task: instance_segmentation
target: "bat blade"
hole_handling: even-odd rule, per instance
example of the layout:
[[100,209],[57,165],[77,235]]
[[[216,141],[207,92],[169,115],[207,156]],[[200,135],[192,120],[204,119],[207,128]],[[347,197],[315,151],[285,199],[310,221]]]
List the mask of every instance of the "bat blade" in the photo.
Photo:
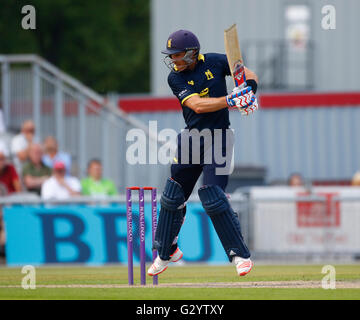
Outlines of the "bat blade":
[[245,70],[243,62],[242,54],[240,48],[236,24],[234,24],[228,29],[224,30],[224,36],[225,50],[227,57],[231,73],[235,83],[236,87],[242,86],[246,81],[245,74]]

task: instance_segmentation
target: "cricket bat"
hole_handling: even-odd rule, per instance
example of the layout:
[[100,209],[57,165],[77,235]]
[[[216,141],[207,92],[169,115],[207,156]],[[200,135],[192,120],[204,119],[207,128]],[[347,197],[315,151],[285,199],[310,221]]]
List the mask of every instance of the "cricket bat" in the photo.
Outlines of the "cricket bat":
[[242,54],[240,48],[236,24],[233,24],[229,29],[224,30],[224,36],[225,50],[229,65],[231,73],[235,83],[235,87],[242,87],[246,81],[245,74],[245,70],[243,62]]

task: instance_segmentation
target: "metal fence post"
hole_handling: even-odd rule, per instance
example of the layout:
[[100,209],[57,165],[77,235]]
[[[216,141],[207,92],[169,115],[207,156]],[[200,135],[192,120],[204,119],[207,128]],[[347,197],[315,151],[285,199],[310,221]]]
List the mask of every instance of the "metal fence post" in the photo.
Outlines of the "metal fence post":
[[60,150],[64,149],[64,100],[62,86],[63,85],[60,79],[56,78],[55,91],[55,112],[56,132],[56,136]]
[[101,113],[102,113],[103,116],[101,117],[102,125],[102,157],[101,162],[102,160],[103,173],[105,177],[110,177],[109,167],[108,163],[110,153],[109,150],[109,128],[111,124],[110,115],[106,110],[102,109]]
[[306,60],[306,78],[307,80],[306,85],[306,89],[309,90],[313,90],[315,85],[314,72],[315,57],[314,52],[314,45],[313,41],[309,40],[307,45]]
[[41,120],[41,84],[40,73],[40,69],[39,64],[35,63],[32,65],[33,79],[33,120],[36,127],[36,137],[37,135],[39,139],[42,139]]
[[79,149],[78,156],[79,174],[81,178],[85,173],[86,171],[86,123],[86,106],[85,99],[83,95],[79,94],[79,99],[78,97],[79,102],[78,109],[78,130],[79,128],[78,137],[78,151]]
[[7,62],[3,62],[1,67],[2,75],[2,82],[1,80],[2,86],[1,90],[2,100],[2,108],[3,110],[4,122],[6,129],[8,129],[11,123],[10,114],[10,80],[9,67],[9,63]]
[[125,122],[122,127],[118,127],[116,130],[117,135],[119,143],[119,147],[116,156],[118,160],[119,168],[119,174],[117,178],[118,184],[117,186],[120,191],[124,186],[128,185],[128,181],[126,180],[127,176],[126,173],[128,164],[126,160],[126,150],[127,146],[126,139],[127,125]]

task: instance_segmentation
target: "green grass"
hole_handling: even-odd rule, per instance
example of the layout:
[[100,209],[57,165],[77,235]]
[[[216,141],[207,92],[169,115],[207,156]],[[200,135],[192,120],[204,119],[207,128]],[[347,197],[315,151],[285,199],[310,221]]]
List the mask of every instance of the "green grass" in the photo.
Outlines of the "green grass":
[[[228,299],[232,300],[253,299],[272,299],[276,300],[287,299],[325,299],[329,300],[352,299],[360,300],[360,289],[338,289],[334,290],[293,288],[181,288],[156,287],[144,288],[136,287],[134,288],[38,288],[34,290],[25,290],[21,288],[0,288],[0,299],[103,299],[140,300],[144,299],[155,300],[189,300]],[[252,271],[245,277],[239,278],[236,274],[233,266],[197,266],[170,267],[159,279],[159,283],[198,283],[221,282],[280,281],[308,280],[319,281],[325,276],[321,273],[322,265],[306,265],[298,266],[290,265],[274,266],[256,265]],[[62,267],[36,267],[36,285],[95,284],[127,284],[127,268],[123,266],[91,267],[85,267],[64,266]],[[20,286],[23,275],[20,268],[0,268],[0,286],[14,285]],[[336,281],[360,280],[360,265],[336,265]],[[139,269],[135,268],[134,273],[138,284]],[[151,283],[150,277],[147,282]]]
[[51,299],[74,300],[72,299],[81,300],[145,300],[349,300],[360,299],[360,289],[338,289],[334,290],[312,289],[288,289],[282,288],[278,289],[264,288],[242,288],[238,289],[220,288],[197,288],[193,289],[185,288],[142,288],[120,289],[70,288],[59,288],[55,289],[47,288],[40,288],[31,291],[22,289],[10,288],[12,289],[0,289],[0,299],[30,299],[35,300],[40,299],[53,300]]

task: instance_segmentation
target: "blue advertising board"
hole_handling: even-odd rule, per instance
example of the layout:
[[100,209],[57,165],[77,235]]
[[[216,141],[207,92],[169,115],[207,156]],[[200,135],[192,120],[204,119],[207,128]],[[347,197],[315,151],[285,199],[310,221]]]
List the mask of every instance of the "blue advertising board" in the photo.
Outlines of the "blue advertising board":
[[[38,265],[60,263],[80,263],[90,265],[100,265],[108,263],[127,263],[126,218],[126,204],[112,204],[108,206],[75,205],[47,206],[43,205],[29,206],[16,205],[3,208],[6,232],[6,260],[8,265],[13,266],[28,264]],[[179,245],[184,253],[184,262],[199,262],[219,264],[228,261],[211,221],[204,211],[200,203],[188,203],[186,219],[179,236]],[[147,260],[151,261],[151,205],[145,205],[146,225],[146,250]],[[134,262],[139,264],[138,212],[134,203],[133,214],[134,242]]]

